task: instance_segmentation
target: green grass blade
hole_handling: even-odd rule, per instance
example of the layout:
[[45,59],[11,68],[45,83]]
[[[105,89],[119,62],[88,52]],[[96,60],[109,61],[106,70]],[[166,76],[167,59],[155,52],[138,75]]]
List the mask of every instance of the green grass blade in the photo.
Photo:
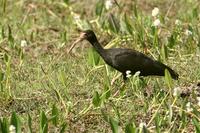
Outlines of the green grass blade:
[[99,93],[96,91],[95,90],[93,97],[92,102],[95,107],[99,107],[101,104],[101,99]]
[[16,130],[16,133],[21,133],[21,124],[20,119],[17,115],[16,112],[13,112],[11,118],[10,122],[11,120],[10,124],[14,126],[15,126]]
[[5,133],[9,133],[9,126],[8,119],[4,118],[2,119],[0,119],[0,132]]
[[200,122],[195,118],[192,119],[193,123],[194,127],[195,126],[196,133],[200,133]]
[[29,133],[30,133],[34,132],[32,130],[32,119],[29,113],[28,116],[28,125]]
[[67,123],[63,123],[60,127],[60,133],[65,133],[65,130],[67,126]]
[[119,126],[117,121],[111,117],[110,116],[109,121],[110,125],[113,133],[118,133],[118,130]]
[[48,131],[48,121],[46,116],[43,110],[40,114],[40,133],[47,133]]
[[115,33],[118,33],[120,29],[119,20],[112,14],[110,14],[108,18],[109,27],[111,30],[112,31]]
[[52,121],[55,126],[59,125],[58,124],[58,110],[55,104],[53,104],[52,111],[52,118],[53,116]]
[[168,70],[166,68],[165,71],[165,81],[168,87],[168,88],[172,88],[172,79],[170,74]]
[[96,4],[96,8],[95,12],[97,16],[101,16],[102,13],[104,8],[103,9],[104,5],[104,0],[98,0],[98,2]]
[[132,123],[128,123],[125,128],[125,133],[136,133],[136,128],[134,124]]

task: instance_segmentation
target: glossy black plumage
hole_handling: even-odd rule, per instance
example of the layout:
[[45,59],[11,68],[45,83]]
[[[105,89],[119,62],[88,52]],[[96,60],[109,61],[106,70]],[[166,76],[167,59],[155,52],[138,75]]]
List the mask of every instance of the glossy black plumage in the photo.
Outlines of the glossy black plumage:
[[135,72],[140,71],[140,76],[148,76],[152,75],[159,76],[164,76],[165,72],[165,69],[167,69],[170,73],[173,79],[178,79],[178,74],[169,67],[162,63],[152,59],[142,53],[139,52],[131,49],[119,48],[104,49],[100,44],[97,39],[93,31],[89,30],[85,31],[83,31],[80,37],[72,46],[69,51],[74,47],[76,43],[80,41],[85,39],[89,41],[104,60],[106,63],[122,73],[123,74],[123,78],[126,79],[126,71],[131,71],[131,74],[135,74]]

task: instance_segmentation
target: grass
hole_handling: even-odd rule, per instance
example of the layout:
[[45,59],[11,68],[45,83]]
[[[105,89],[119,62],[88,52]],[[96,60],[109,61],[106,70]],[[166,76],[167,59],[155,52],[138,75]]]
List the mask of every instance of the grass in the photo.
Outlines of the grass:
[[[127,0],[126,2],[121,0],[117,1],[119,5],[113,4],[113,7],[108,10],[104,7],[104,1],[92,1],[87,0],[80,2],[64,0],[56,1],[47,0],[39,1],[34,0],[30,1],[20,0],[14,2],[7,0],[0,0],[0,19],[0,111],[0,132],[8,132],[10,125],[14,125],[17,132],[110,132],[124,132],[128,133],[141,132],[200,132],[200,106],[198,105],[199,89],[198,84],[200,76],[200,52],[199,1],[195,0],[163,1],[154,0],[146,1],[135,1]],[[128,47],[143,52],[148,55],[167,64],[178,72],[180,76],[179,81],[174,81],[166,71],[166,77],[145,77],[143,82],[136,75],[131,77],[122,88],[122,78],[119,78],[112,86],[110,83],[113,78],[120,73],[107,66],[86,41],[82,42],[73,52],[72,57],[66,52],[78,35],[77,29],[83,29],[92,28],[96,33],[100,41],[106,48],[113,47]],[[155,18],[151,16],[151,12],[155,6],[160,9],[159,15]],[[161,26],[157,27],[152,26],[155,19],[161,20]],[[181,88],[180,94],[175,96],[173,94],[177,87]],[[176,25],[175,20],[180,20],[180,24]],[[113,95],[119,90],[119,94]],[[187,35],[187,31],[192,32]],[[20,46],[23,42],[25,46]]]

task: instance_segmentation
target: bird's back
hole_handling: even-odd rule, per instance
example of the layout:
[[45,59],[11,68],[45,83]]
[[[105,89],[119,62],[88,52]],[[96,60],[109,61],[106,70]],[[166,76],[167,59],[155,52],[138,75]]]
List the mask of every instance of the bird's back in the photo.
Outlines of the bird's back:
[[127,70],[130,70],[132,74],[133,74],[138,71],[140,71],[140,75],[143,76],[153,75],[164,76],[165,69],[169,69],[168,70],[173,78],[176,79],[178,78],[178,74],[172,70],[172,69],[160,62],[154,60],[145,55],[144,54],[137,51],[131,49],[113,48],[111,49],[107,49],[106,51],[109,58],[107,59],[106,63],[107,63],[116,69],[124,74],[125,74]]

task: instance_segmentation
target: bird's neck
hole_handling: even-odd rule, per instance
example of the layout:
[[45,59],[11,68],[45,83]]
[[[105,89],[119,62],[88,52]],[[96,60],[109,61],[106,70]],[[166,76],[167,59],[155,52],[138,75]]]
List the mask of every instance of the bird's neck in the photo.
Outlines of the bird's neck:
[[105,53],[105,49],[101,46],[99,42],[97,40],[95,41],[90,42],[93,46],[96,51],[100,54],[100,56],[104,57]]

